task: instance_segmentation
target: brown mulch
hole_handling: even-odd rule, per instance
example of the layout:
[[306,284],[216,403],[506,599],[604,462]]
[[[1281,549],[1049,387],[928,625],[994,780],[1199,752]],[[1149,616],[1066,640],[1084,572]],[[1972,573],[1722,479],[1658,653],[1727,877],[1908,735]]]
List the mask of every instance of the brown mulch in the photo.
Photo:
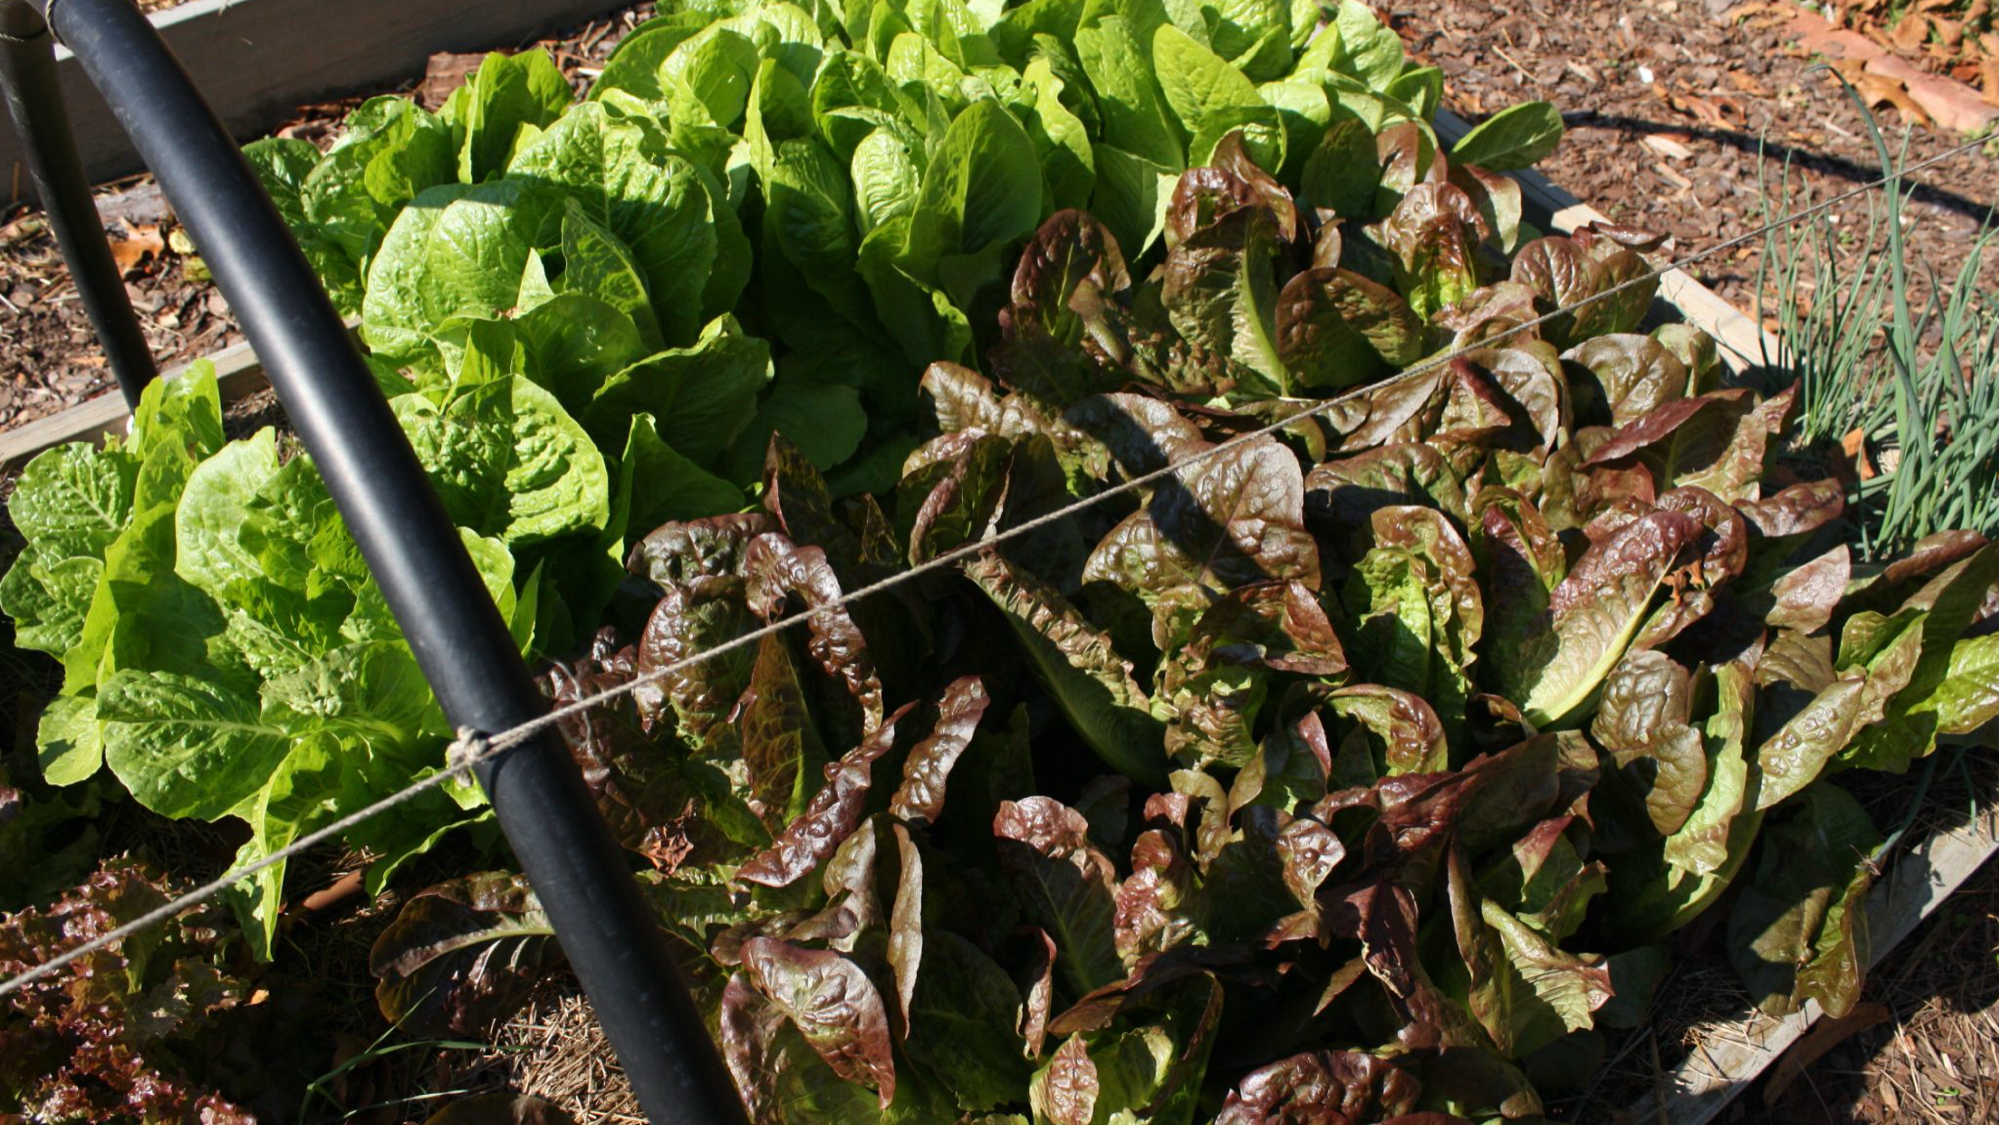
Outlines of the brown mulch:
[[[1539,170],[1613,219],[1671,234],[1681,255],[1700,251],[1775,216],[1766,184],[1775,185],[1790,164],[1793,205],[1827,198],[1876,179],[1881,169],[1863,117],[1827,71],[1813,71],[1814,57],[1789,41],[1787,15],[1771,10],[1735,20],[1714,16],[1704,0],[1508,0],[1448,0],[1399,10],[1395,22],[1417,56],[1444,69],[1447,104],[1474,121],[1517,101],[1553,101],[1569,124],[1563,144]],[[1975,148],[1916,174],[1910,239],[1929,263],[1949,276],[1962,263],[1973,236],[1999,197],[1990,153]],[[1760,245],[1751,242],[1696,265],[1690,272],[1742,309],[1755,310]],[[1960,146],[1965,138],[1917,127],[1908,139],[1907,162],[1912,164]],[[1871,195],[1834,208],[1847,229],[1863,229]],[[1893,152],[1905,127],[1897,108],[1876,110]],[[1985,284],[1999,287],[1999,257],[1985,261]],[[1857,238],[1843,249],[1853,259],[1868,251]]]
[[580,1125],[642,1125],[646,1120],[634,1092],[575,977],[565,969],[540,982],[527,1006],[492,1031],[486,1051],[436,1053],[425,1096],[445,1099],[508,1091],[545,1099],[573,1116]]
[[[0,227],[0,429],[55,412],[114,387],[114,379],[64,263],[39,211],[23,210]],[[241,338],[211,282],[189,277],[187,265],[167,242],[173,224],[162,200],[150,184],[130,183],[100,194],[100,211],[120,265],[125,267],[126,289],[157,362],[166,368],[225,347]]]

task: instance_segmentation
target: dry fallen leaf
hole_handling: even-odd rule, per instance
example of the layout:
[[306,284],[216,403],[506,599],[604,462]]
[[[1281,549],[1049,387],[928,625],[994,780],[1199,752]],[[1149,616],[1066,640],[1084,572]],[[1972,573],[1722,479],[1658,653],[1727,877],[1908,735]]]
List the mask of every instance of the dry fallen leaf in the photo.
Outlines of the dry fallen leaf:
[[140,225],[120,228],[123,232],[123,237],[112,233],[109,243],[114,260],[123,274],[130,274],[138,270],[149,257],[158,257],[166,250],[166,242],[157,225]]
[[1965,35],[1965,26],[1956,20],[1941,16],[1931,17],[1931,26],[1937,40],[1940,54],[1947,58],[1959,50],[1963,43]]
[[1735,5],[1722,13],[1721,18],[1729,22],[1737,22],[1753,16],[1768,14],[1778,14],[1787,18],[1796,12],[1794,6],[1786,2],[1766,2],[1766,0],[1751,0],[1751,2]]
[[1878,473],[1867,454],[1865,434],[1861,428],[1854,428],[1842,438],[1842,450],[1857,479],[1863,481],[1873,479]]
[[1927,124],[1931,118],[1910,96],[1904,84],[1900,81],[1872,73],[1862,73],[1854,85],[1870,107],[1886,103],[1894,106],[1901,111],[1907,121],[1918,124]]
[[1728,74],[1729,79],[1739,90],[1753,97],[1766,98],[1776,96],[1769,88],[1754,76],[1739,70],[1730,70]]
[[1888,44],[1905,53],[1917,53],[1928,40],[1930,33],[1930,17],[1910,11],[1898,21],[1887,37]]
[[1981,64],[1981,78],[1982,98],[1988,104],[1999,105],[1999,57],[1986,58]]
[[1669,100],[1674,107],[1695,117],[1703,126],[1721,131],[1732,131],[1739,127],[1740,122],[1730,120],[1726,111],[1734,100],[1725,96],[1704,97],[1699,94],[1673,94]]

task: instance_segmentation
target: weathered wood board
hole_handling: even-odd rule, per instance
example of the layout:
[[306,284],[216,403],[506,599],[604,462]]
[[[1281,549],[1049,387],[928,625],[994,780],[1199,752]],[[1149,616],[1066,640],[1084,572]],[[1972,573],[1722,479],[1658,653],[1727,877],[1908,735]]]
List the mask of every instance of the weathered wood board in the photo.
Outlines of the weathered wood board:
[[[626,7],[627,0],[194,0],[152,16],[153,22],[223,122],[241,140],[263,135],[292,116],[299,106],[421,77],[429,55],[441,51],[471,52],[518,44],[546,32]],[[58,48],[58,70],[80,154],[94,183],[143,170],[137,152],[74,58]],[[0,112],[0,206],[32,193],[12,124]]]
[[[121,394],[114,390],[50,416],[39,419],[0,433],[0,471],[19,468],[38,454],[50,448],[78,441],[98,442],[107,433],[124,432],[130,412]],[[226,406],[259,391],[267,385],[263,367],[248,343],[239,343],[204,358],[215,366],[221,402]],[[163,378],[180,378],[194,365],[190,364],[161,373]],[[348,320],[350,331],[358,327],[358,319]]]

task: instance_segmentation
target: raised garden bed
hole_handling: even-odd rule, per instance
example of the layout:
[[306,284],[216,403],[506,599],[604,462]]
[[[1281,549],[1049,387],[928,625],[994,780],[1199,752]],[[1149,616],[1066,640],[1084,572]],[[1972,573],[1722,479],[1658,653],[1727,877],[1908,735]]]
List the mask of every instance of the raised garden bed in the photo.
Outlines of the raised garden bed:
[[[1770,858],[1804,832],[1835,837],[1801,876],[1864,891],[1853,853],[1872,829],[1840,786],[1812,784],[1835,751],[1887,768],[1930,745],[1905,711],[1933,703],[1999,561],[1968,536],[1851,587],[1836,484],[1797,480],[1768,459],[1790,402],[1723,385],[1716,345],[1682,323],[1649,328],[1643,299],[1574,306],[1643,283],[1658,240],[1621,228],[1533,240],[1517,185],[1477,167],[1531,164],[1560,130],[1545,105],[1485,124],[1444,155],[1426,127],[1439,90],[1362,7],[1347,4],[1298,88],[1266,100],[1231,61],[1163,16],[1148,46],[1165,92],[1148,117],[1113,116],[1095,150],[1053,71],[1064,38],[1024,29],[906,31],[824,30],[894,54],[900,87],[859,51],[821,70],[819,29],[787,7],[720,28],[696,12],[657,26],[601,102],[578,108],[546,59],[490,60],[437,119],[397,102],[364,108],[353,146],[261,142],[250,154],[340,303],[364,310],[378,380],[508,618],[479,648],[539,648],[558,701],[665,676],[667,690],[573,716],[566,731],[623,843],[657,867],[658,905],[758,1118],[773,1120],[795,1084],[916,1118],[1032,1102],[1039,1117],[1087,1122],[1097,1101],[1187,1121],[1198,1099],[1232,1123],[1340,1087],[1382,1109],[1527,1114],[1535,1096],[1513,1066],[1604,1019],[1633,1020],[1663,937],[1716,900],[1773,810],[1755,884],[1781,907],[1792,873]],[[224,446],[213,385],[188,377],[153,389],[131,441],[48,460],[21,489],[33,543],[9,589],[35,646],[70,657],[65,629],[102,636],[102,659],[75,659],[43,739],[47,768],[82,779],[106,762],[149,807],[210,820],[255,805],[257,855],[335,805],[291,801],[330,775],[286,746],[366,754],[386,771],[322,801],[362,801],[421,765],[442,735],[395,640],[312,474],[268,433]],[[1853,911],[1803,933],[1812,981],[1752,981],[1769,1003],[1852,1003]],[[459,881],[410,906],[405,935],[456,903],[515,935],[539,933],[521,884],[500,873]],[[385,1014],[417,1017],[431,970],[418,952],[380,958]],[[205,614],[234,631],[167,667],[150,623]],[[179,732],[145,696],[166,682],[196,709],[242,713],[208,743]],[[1102,52],[1138,52],[1102,13],[1084,39],[1100,83],[1143,100]],[[1245,67],[1282,74],[1315,27],[1239,42]],[[974,1024],[980,1072],[930,1055],[939,1019]],[[912,568],[925,596],[839,608],[830,599]],[[249,939],[270,946],[280,925],[277,875],[250,905]],[[177,550],[178,600],[159,606],[137,575]],[[115,494],[128,473],[145,502],[57,504],[82,480]],[[1011,59],[1014,82],[961,73],[943,53]],[[350,675],[385,691],[334,707],[311,690]],[[717,646],[759,644],[753,667],[679,663]],[[158,767],[224,750],[271,773]],[[804,604],[816,632],[796,650],[769,631]],[[985,880],[1019,913],[997,920],[961,893]],[[1931,723],[1969,734],[1991,702],[1976,698]],[[629,178],[609,152],[652,152],[659,179]],[[421,849],[409,817],[369,846]],[[387,151],[406,180],[347,175]],[[1001,554],[980,537],[1004,526],[1036,540]],[[1533,322],[1548,338],[1501,350],[1496,336]],[[884,373],[924,365],[918,404]],[[1738,363],[1766,347],[1722,324]],[[1764,691],[1781,701],[1767,730],[1749,722]],[[1765,625],[1786,645],[1761,681]],[[841,242],[852,198],[868,243]],[[681,99],[670,125],[643,95]],[[1872,747],[1847,736],[1892,717]]]

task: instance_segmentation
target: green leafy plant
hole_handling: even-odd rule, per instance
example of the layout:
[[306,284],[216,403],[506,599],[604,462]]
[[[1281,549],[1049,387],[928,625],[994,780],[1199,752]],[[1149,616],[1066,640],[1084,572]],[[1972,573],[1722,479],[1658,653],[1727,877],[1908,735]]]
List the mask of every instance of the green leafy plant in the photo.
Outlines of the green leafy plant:
[[[1151,355],[1199,354],[1169,314],[1176,252],[1220,243],[1237,278],[1252,238],[1203,240],[1212,229],[1266,229],[1277,247],[1317,243],[1309,224],[1281,236],[1288,195],[1226,160],[1183,176],[1173,213],[1198,215],[1148,282],[1133,284],[1110,232],[1077,212],[1053,215],[1023,252],[986,375],[940,362],[922,383],[935,434],[911,454],[892,504],[835,500],[807,459],[779,439],[767,454],[760,512],[665,525],[631,563],[662,595],[643,631],[550,671],[553,698],[579,700],[1145,472],[1183,462],[1185,471],[987,550],[909,598],[858,602],[565,723],[572,749],[621,839],[653,864],[657,903],[755,1121],[1256,1121],[1286,1105],[1413,1121],[1532,1119],[1541,1102],[1520,1068],[1534,1055],[1642,1022],[1672,935],[1739,885],[1726,922],[1732,961],[1766,1011],[1852,1006],[1868,961],[1860,913],[1880,836],[1832,774],[1851,768],[1901,769],[1945,740],[1991,740],[1999,693],[1991,674],[1999,550],[1971,533],[1940,536],[1890,567],[1853,560],[1836,484],[1767,480],[1793,401],[1722,385],[1713,342],[1678,325],[1634,335],[1610,312],[1582,315],[1374,384],[1330,411],[1216,452],[1282,399],[1191,380],[1182,361],[1140,367],[1119,346],[1149,316]],[[1616,235],[1586,232],[1516,259],[1578,286]],[[1451,308],[1534,307],[1530,280],[1490,279]]]
[[[624,444],[624,419],[641,407],[678,432],[660,434],[669,447],[738,484],[754,479],[768,433],[781,431],[824,470],[849,462],[840,488],[889,488],[915,418],[916,374],[934,360],[968,361],[983,348],[1017,248],[1057,208],[1090,207],[1139,258],[1161,242],[1169,191],[1182,170],[1208,162],[1230,134],[1286,185],[1338,180],[1344,155],[1400,122],[1428,161],[1442,76],[1405,60],[1399,37],[1353,0],[1332,11],[1275,4],[1242,9],[1068,0],[975,11],[961,4],[807,9],[777,0],[669,11],[629,35],[583,102],[575,104],[545,56],[492,57],[437,115],[387,97],[355,111],[343,139],[324,154],[300,141],[260,141],[248,150],[340,303],[361,315],[363,340],[387,364],[453,371],[468,333],[509,338],[519,372],[558,396],[610,455]],[[776,379],[710,382],[678,374],[704,325],[731,314],[773,345]],[[1465,143],[1495,169],[1533,162],[1560,138],[1560,117],[1538,102],[1499,114]],[[1326,150],[1320,136],[1337,124],[1342,147]]]
[[[1441,86],[1361,4],[1346,2],[1322,27],[1318,10],[1044,4],[976,13],[952,1],[916,10],[807,11],[784,2],[672,12],[634,32],[581,103],[545,54],[492,55],[437,114],[392,97],[365,103],[326,153],[299,140],[260,140],[246,150],[340,307],[359,314],[371,365],[524,650],[568,652],[606,617],[628,551],[657,523],[739,510],[774,432],[820,470],[846,464],[837,488],[890,487],[916,435],[919,370],[931,361],[975,358],[1019,246],[1056,206],[1092,204],[1142,252],[1197,221],[1166,213],[1180,169],[1211,159],[1286,173],[1313,206],[1383,220],[1382,251],[1353,266],[1406,282],[1407,310],[1354,275],[1298,299],[1302,357],[1280,351],[1276,278],[1264,264],[1277,228],[1212,232],[1213,246],[1159,247],[1175,272],[1168,328],[1187,330],[1195,379],[1273,394],[1383,373],[1443,338],[1410,318],[1436,312],[1476,282],[1475,247],[1496,254],[1517,238],[1517,191],[1469,167],[1451,188],[1428,121]],[[23,644],[64,660],[65,689],[44,715],[38,744],[47,780],[71,785],[107,766],[144,805],[169,816],[250,821],[248,861],[435,768],[447,732],[313,467],[270,432],[227,443],[212,382],[195,377],[151,390],[128,440],[51,452],[28,468],[11,508],[31,544],[0,585]],[[445,805],[352,838],[380,855],[371,886],[465,815]],[[1560,122],[1536,110],[1494,119],[1481,142],[1495,160],[1525,160],[1550,142]],[[273,934],[284,872],[270,868],[247,904],[260,950]],[[1477,210],[1475,236],[1422,210]]]
[[[240,859],[264,856],[313,828],[436,769],[449,730],[310,460],[282,447],[274,430],[226,443],[212,373],[149,385],[128,439],[52,450],[30,463],[17,485],[10,510],[31,544],[0,586],[0,602],[18,623],[17,644],[63,660],[64,687],[42,716],[38,742],[43,775],[59,785],[83,782],[106,766],[142,804],[167,816],[248,821],[252,834]],[[602,456],[551,396],[521,378],[405,392],[392,401],[443,495],[491,592],[527,646],[536,628],[536,607],[556,599],[533,568],[604,538],[612,489]],[[453,799],[433,793],[415,817],[372,822],[351,838],[383,857],[372,878],[377,888],[400,861],[473,813],[478,794],[461,788]],[[255,948],[268,949],[282,886],[282,864],[261,876],[244,904]],[[517,551],[529,572],[517,596]]]

